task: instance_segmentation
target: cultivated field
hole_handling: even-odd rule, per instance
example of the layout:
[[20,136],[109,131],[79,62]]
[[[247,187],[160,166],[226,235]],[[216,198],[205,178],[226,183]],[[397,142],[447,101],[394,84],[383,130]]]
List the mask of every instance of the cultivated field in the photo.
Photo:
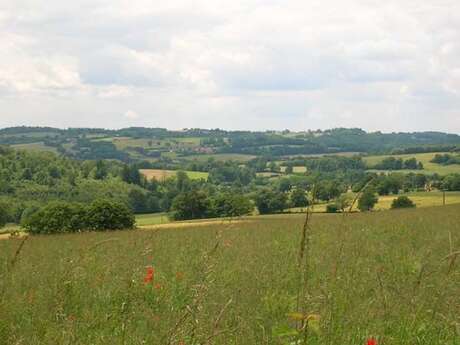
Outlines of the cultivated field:
[[[162,229],[29,237],[24,239],[0,241],[0,344],[240,344],[302,344],[306,336],[306,344],[365,344],[370,337],[376,337],[381,345],[459,345],[460,305],[460,259],[460,205],[442,207],[345,215],[313,215],[307,234],[308,238],[303,264],[298,266],[303,215],[289,215],[254,217],[237,222],[198,224],[175,230],[173,226]],[[299,329],[303,323],[306,332]]]
[[445,152],[438,153],[425,153],[413,154],[395,155],[371,156],[363,157],[363,159],[369,166],[373,166],[381,161],[386,158],[390,157],[407,159],[414,158],[423,163],[425,169],[421,170],[398,170],[398,172],[409,172],[429,174],[437,173],[441,175],[446,175],[454,173],[460,173],[460,165],[449,165],[445,166],[438,164],[430,162],[436,154],[445,154]]
[[[141,169],[140,172],[143,175],[148,179],[155,179],[159,181],[163,180],[170,177],[177,175],[177,171],[172,170],[150,169]],[[205,172],[185,171],[189,178],[194,179],[207,179],[209,174]]]

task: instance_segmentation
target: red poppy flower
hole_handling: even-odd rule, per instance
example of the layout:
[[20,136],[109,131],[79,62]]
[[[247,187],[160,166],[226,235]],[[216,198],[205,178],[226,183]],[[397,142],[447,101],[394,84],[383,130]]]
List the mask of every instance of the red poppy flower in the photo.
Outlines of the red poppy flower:
[[367,345],[378,345],[377,340],[373,338],[371,338],[367,340]]
[[154,275],[155,271],[153,267],[148,267],[147,270],[147,272],[144,278],[144,283],[147,284],[153,282],[154,278]]

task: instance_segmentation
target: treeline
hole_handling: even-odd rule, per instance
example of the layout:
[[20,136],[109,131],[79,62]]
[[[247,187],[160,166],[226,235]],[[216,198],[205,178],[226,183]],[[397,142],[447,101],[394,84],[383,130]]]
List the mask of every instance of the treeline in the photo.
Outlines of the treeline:
[[460,155],[452,156],[454,155],[448,154],[436,154],[432,160],[430,162],[442,165],[449,165],[460,164]]
[[379,170],[401,170],[405,169],[412,170],[423,170],[424,168],[423,164],[415,159],[417,158],[411,158],[404,160],[402,158],[388,157],[371,167],[371,168]]
[[64,129],[28,127],[14,127],[0,130],[0,144],[23,144],[39,142],[43,142],[48,146],[56,148],[61,154],[78,159],[118,159],[126,162],[130,159],[135,159],[136,155],[128,156],[127,151],[134,150],[142,156],[149,157],[158,157],[159,151],[146,147],[117,149],[108,139],[119,137],[125,137],[135,139],[161,140],[179,138],[199,138],[199,145],[204,151],[184,147],[176,148],[174,152],[180,156],[185,156],[209,151],[220,153],[235,153],[250,154],[260,156],[277,156],[354,152],[384,154],[397,152],[402,153],[434,152],[435,149],[440,151],[457,150],[460,144],[460,135],[432,132],[410,133],[383,133],[379,132],[369,133],[357,128],[341,128],[323,131],[313,131],[294,133],[287,131],[280,132],[270,131],[260,132],[238,131],[228,131],[217,129],[187,129],[180,131],[172,131],[162,128],[150,128],[136,127],[117,130],[78,128]]

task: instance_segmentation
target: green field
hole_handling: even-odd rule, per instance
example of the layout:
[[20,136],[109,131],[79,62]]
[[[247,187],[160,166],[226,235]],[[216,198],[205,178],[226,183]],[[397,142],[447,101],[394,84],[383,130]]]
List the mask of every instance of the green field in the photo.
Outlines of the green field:
[[[226,224],[204,226],[192,225],[186,229],[162,229],[42,236],[0,241],[0,344],[214,344],[218,345],[231,344],[301,344],[306,335],[308,345],[333,344],[365,344],[367,338],[376,337],[380,344],[394,345],[459,344],[460,263],[455,261],[460,245],[460,205],[410,210],[347,215],[314,215],[309,226],[307,248],[302,265],[298,266],[299,248],[304,217],[300,215],[263,216]],[[147,274],[147,267],[154,267],[154,276]]]
[[194,155],[182,157],[187,160],[196,160],[202,162],[206,161],[211,158],[215,160],[216,161],[232,161],[241,162],[243,163],[251,160],[257,157],[252,155],[238,154],[201,154],[199,155]]
[[460,173],[460,165],[451,165],[445,166],[438,164],[430,162],[436,154],[445,154],[440,152],[438,153],[425,153],[413,154],[395,155],[371,156],[363,157],[363,160],[371,167],[380,162],[384,159],[390,157],[406,159],[412,158],[416,158],[418,161],[422,162],[424,166],[424,170],[398,170],[398,172],[409,172],[430,174],[437,173],[441,175],[446,175],[456,173]]
[[154,225],[170,223],[171,221],[166,213],[155,213],[153,214],[137,215],[136,218],[136,225],[139,226]]
[[53,147],[47,146],[42,142],[35,142],[37,143],[23,144],[11,145],[11,147],[18,150],[35,151],[41,151],[57,153],[57,150]]

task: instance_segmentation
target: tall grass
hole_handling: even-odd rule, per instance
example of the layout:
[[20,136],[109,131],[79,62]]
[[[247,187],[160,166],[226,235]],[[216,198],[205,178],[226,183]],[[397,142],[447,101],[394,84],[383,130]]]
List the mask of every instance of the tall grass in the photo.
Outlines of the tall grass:
[[[460,206],[453,206],[351,215],[344,216],[315,214],[308,222],[308,262],[307,283],[301,309],[297,306],[299,283],[299,245],[302,236],[298,229],[305,225],[305,218],[300,215],[261,216],[255,221],[186,229],[142,230],[126,232],[77,234],[29,237],[11,270],[6,268],[11,263],[20,244],[19,239],[0,241],[0,281],[8,277],[0,307],[0,344],[289,344],[303,343],[307,329],[307,344],[364,344],[366,339],[376,336],[381,344],[408,345],[436,344],[459,345],[460,319]],[[156,268],[154,281],[147,284],[143,281],[149,266]]]

